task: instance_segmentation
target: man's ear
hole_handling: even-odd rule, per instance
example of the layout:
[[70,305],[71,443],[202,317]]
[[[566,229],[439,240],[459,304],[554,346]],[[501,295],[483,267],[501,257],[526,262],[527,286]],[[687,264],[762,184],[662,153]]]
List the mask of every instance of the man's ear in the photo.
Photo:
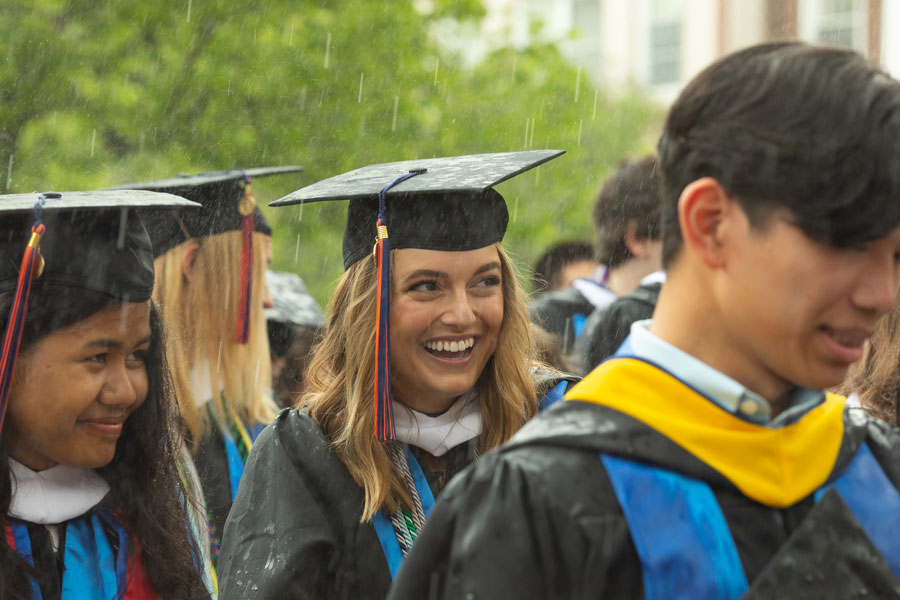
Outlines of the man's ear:
[[652,243],[656,240],[653,240],[648,237],[640,237],[636,236],[637,224],[636,220],[629,220],[626,225],[623,241],[630,252],[636,258],[643,259],[649,257],[652,251]]
[[193,242],[185,247],[182,259],[182,272],[185,279],[190,283],[193,279],[193,269],[199,247],[199,243]]
[[687,185],[682,192],[678,202],[679,225],[686,250],[694,254],[709,268],[720,268],[724,263],[723,240],[726,236],[728,228],[727,213],[735,208],[734,202],[717,180],[710,177],[704,177]]

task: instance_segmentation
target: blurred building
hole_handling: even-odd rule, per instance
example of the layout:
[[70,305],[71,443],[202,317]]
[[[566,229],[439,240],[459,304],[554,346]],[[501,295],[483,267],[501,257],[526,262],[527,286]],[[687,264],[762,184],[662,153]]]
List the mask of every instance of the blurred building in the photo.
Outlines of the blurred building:
[[636,84],[658,101],[667,103],[673,99],[685,83],[716,58],[743,47],[767,40],[797,39],[852,48],[866,55],[897,77],[900,72],[900,0],[484,0],[489,16],[485,23],[487,37],[526,46],[537,38],[556,42],[564,53],[596,84],[608,90],[622,89]]

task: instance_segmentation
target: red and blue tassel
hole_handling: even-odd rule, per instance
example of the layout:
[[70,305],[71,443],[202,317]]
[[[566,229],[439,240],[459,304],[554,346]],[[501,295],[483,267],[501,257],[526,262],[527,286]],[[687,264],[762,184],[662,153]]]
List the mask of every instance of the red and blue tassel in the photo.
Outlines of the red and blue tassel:
[[385,203],[385,195],[388,190],[405,180],[425,172],[425,168],[411,171],[395,180],[379,192],[379,210],[376,224],[377,236],[373,252],[377,272],[376,313],[376,327],[375,336],[376,340],[374,406],[375,412],[375,433],[378,440],[384,444],[396,439],[394,428],[390,387],[390,244],[387,226]]
[[36,220],[31,229],[31,236],[22,259],[15,293],[2,341],[2,350],[0,350],[0,431],[2,431],[19,347],[22,335],[32,281],[41,275],[43,267],[43,260],[40,254],[40,241],[45,232],[45,227],[41,221],[41,214],[46,196],[42,194],[35,206]]
[[255,227],[255,214],[256,202],[252,192],[252,177],[244,176],[244,195],[239,203],[238,210],[242,216],[241,225],[241,254],[240,277],[240,294],[238,308],[238,315],[235,338],[237,343],[246,345],[249,335],[249,331],[252,289],[253,245],[253,234]]

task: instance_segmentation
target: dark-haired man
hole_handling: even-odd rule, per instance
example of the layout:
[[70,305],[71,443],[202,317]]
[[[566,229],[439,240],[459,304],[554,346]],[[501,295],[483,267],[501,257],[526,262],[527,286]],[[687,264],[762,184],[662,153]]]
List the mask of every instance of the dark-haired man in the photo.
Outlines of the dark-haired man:
[[588,316],[595,310],[603,309],[617,298],[630,293],[647,275],[660,269],[661,246],[660,235],[660,190],[655,156],[624,157],[613,173],[605,180],[594,206],[592,215],[596,234],[595,250],[597,259],[602,265],[592,277],[576,279],[570,288],[545,293],[535,297],[533,304],[533,320],[554,336],[561,352],[566,355],[571,354],[575,343],[584,330]]
[[900,597],[900,433],[822,391],[840,382],[882,315],[894,306],[900,273],[900,84],[853,52],[796,43],[774,43],[746,49],[714,63],[688,85],[671,109],[658,150],[664,183],[663,220],[666,278],[652,322],[637,322],[616,357],[602,364],[568,394],[565,402],[535,418],[500,451],[482,459],[447,487],[399,575],[392,598],[797,598]]

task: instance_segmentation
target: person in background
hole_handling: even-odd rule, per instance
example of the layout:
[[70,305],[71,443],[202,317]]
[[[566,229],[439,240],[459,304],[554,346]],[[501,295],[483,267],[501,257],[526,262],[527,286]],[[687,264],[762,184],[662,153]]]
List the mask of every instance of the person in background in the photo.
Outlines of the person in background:
[[271,227],[257,206],[252,191],[252,178],[300,171],[300,167],[270,167],[214,172],[121,186],[125,188],[169,192],[199,203],[202,207],[192,212],[154,211],[147,220],[155,257],[156,283],[154,298],[160,308],[168,336],[168,349],[181,416],[188,429],[193,461],[203,487],[213,565],[217,564],[223,528],[241,479],[246,458],[259,432],[275,417],[277,407],[271,397],[271,368],[264,308],[272,306],[264,278],[271,259]]
[[572,372],[585,375],[607,358],[613,355],[630,333],[632,324],[652,317],[665,277],[665,272],[658,271],[646,276],[632,292],[615,300],[605,307],[595,309],[587,318],[583,333],[578,339],[569,361]]
[[306,388],[305,375],[314,345],[324,335],[325,317],[317,302],[307,291],[303,280],[296,274],[269,270],[265,275],[273,306],[265,311],[272,363],[273,397],[281,408],[293,407]]
[[570,380],[533,360],[525,293],[501,244],[508,222],[507,206],[492,186],[558,156],[561,151],[545,150],[407,161],[361,168],[305,187],[275,204],[350,199],[343,245],[345,271],[331,301],[327,331],[311,362],[301,410],[283,410],[254,445],[243,483],[227,523],[220,565],[222,600],[302,598],[384,599],[392,580],[428,517],[435,498],[454,475],[482,454],[506,440],[542,407],[560,399]]
[[538,257],[534,264],[532,278],[532,291],[534,295],[557,290],[571,288],[573,283],[578,279],[591,279],[600,266],[595,257],[595,251],[592,245],[586,242],[575,240],[571,240],[553,244]]
[[564,356],[571,356],[576,342],[582,334],[588,317],[594,310],[604,308],[618,297],[629,293],[649,274],[660,270],[661,243],[660,238],[660,198],[656,159],[653,155],[639,158],[625,157],[604,183],[593,209],[593,221],[596,234],[596,258],[603,267],[599,267],[592,278],[576,279],[570,289],[553,291],[533,298],[532,320],[554,335]]
[[781,41],[747,48],[715,61],[689,83],[670,109],[658,148],[663,182],[663,260],[667,274],[652,322],[637,322],[616,357],[603,363],[567,394],[565,401],[532,420],[511,441],[458,476],[444,492],[394,584],[390,599],[503,598],[721,598],[726,599],[900,597],[900,430],[845,406],[845,398],[822,391],[841,383],[881,317],[895,306],[900,274],[900,83],[853,51]]
[[112,598],[191,600],[211,597],[212,581],[201,565],[207,565],[203,515],[190,510],[199,501],[180,460],[182,430],[172,392],[159,314],[151,300],[154,278],[150,239],[135,209],[150,206],[184,207],[193,203],[171,195],[145,192],[101,191],[0,195],[0,321],[4,325],[0,370],[0,500],[4,532],[0,542],[0,599],[106,600]]

